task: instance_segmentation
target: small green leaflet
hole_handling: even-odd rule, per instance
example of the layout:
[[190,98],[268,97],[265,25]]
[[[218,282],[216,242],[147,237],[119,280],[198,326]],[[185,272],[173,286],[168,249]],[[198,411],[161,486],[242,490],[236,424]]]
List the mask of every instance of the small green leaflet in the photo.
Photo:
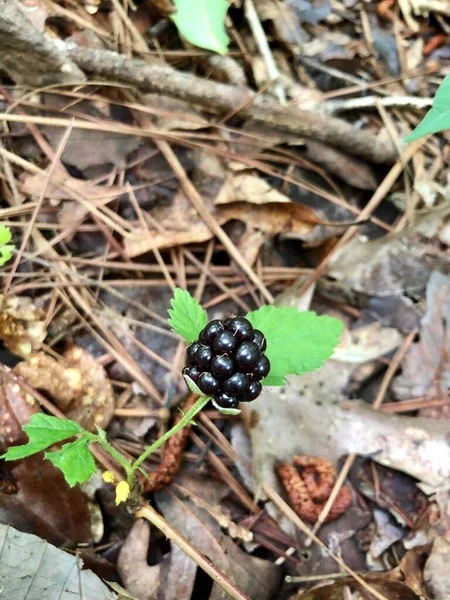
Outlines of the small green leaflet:
[[228,0],[173,0],[177,11],[171,17],[181,35],[189,42],[196,46],[210,50],[224,55],[228,50],[229,38],[225,28],[225,20],[229,5]]
[[405,139],[406,142],[411,142],[417,140],[426,135],[438,132],[443,130],[450,129],[450,73],[444,79],[437,91],[434,99],[432,107],[421,122]]
[[12,235],[9,227],[0,224],[0,266],[3,266],[7,261],[11,259],[13,251],[16,247],[12,244],[7,244],[12,240]]
[[265,334],[267,341],[267,347],[266,354],[270,361],[271,367],[270,374],[262,381],[263,385],[270,386],[284,385],[286,376],[290,374],[300,375],[306,372],[312,371],[322,366],[325,360],[331,356],[343,330],[343,324],[340,320],[327,316],[319,316],[312,312],[300,312],[291,307],[264,306],[258,310],[245,315],[255,328],[259,329]]
[[45,458],[49,460],[62,471],[67,482],[72,487],[78,483],[83,483],[89,479],[96,469],[95,461],[89,449],[89,440],[83,438],[63,445],[60,450],[52,452],[45,452]]
[[10,447],[4,455],[0,457],[6,460],[18,460],[42,451],[57,442],[62,441],[85,431],[76,421],[61,419],[41,413],[37,413],[32,416],[28,424],[22,427],[30,439],[26,445]]
[[206,312],[194,298],[187,291],[177,288],[175,291],[174,297],[171,302],[172,309],[168,311],[170,316],[169,323],[173,331],[183,337],[188,344],[199,338],[200,331],[208,324],[208,317]]

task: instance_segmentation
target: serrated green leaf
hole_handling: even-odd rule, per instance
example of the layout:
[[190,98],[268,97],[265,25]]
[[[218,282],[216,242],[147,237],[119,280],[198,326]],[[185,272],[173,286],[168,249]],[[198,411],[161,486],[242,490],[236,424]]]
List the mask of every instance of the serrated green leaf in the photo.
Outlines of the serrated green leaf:
[[450,75],[447,75],[444,79],[437,91],[434,99],[432,107],[421,122],[405,139],[406,142],[411,142],[421,138],[428,134],[436,133],[443,130],[450,129]]
[[173,0],[177,11],[171,17],[181,35],[189,42],[196,46],[210,50],[224,55],[228,51],[229,38],[225,28],[225,20],[229,5],[228,0]]
[[264,306],[258,310],[250,313],[246,316],[253,326],[263,332],[267,340],[266,354],[271,364],[271,369],[268,376],[261,384],[266,385],[277,386],[285,384],[285,377],[290,374],[300,375],[318,368],[331,356],[343,330],[343,324],[340,320],[327,316],[319,316],[312,312],[300,312],[291,307]]
[[61,419],[42,413],[37,413],[32,416],[28,424],[22,427],[30,439],[26,445],[10,447],[5,454],[0,457],[6,460],[16,460],[21,459],[39,452],[49,447],[55,443],[69,438],[79,433],[84,433],[83,429],[77,422],[70,420]]
[[174,293],[174,297],[171,302],[172,309],[168,311],[170,316],[169,323],[173,331],[185,339],[188,344],[197,339],[201,331],[208,324],[208,317],[206,312],[197,301],[190,295],[188,291],[177,288]]
[[45,458],[51,461],[53,465],[57,467],[62,471],[67,482],[72,487],[78,483],[83,483],[89,479],[96,469],[95,461],[89,449],[89,440],[83,438],[63,445],[60,450],[51,452],[45,452]]

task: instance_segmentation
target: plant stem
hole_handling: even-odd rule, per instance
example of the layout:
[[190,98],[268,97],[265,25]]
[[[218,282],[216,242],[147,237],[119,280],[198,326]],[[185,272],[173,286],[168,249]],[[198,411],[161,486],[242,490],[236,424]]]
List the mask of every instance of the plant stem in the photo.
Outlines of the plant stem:
[[[139,509],[135,516],[138,518],[145,518],[163,532],[166,537],[172,541],[216,582],[229,596],[235,600],[250,600],[248,596],[239,589],[232,580],[221,571],[195,547],[178,531],[169,523],[152,507],[146,504]],[[196,406],[201,401],[197,401]],[[204,401],[204,398],[199,399]]]
[[105,432],[99,429],[99,434],[94,437],[93,441],[95,441],[105,449],[124,469],[126,473],[128,478],[132,477],[134,473],[134,469],[132,465],[107,441]]
[[184,427],[189,424],[192,419],[202,410],[205,405],[209,402],[210,398],[202,396],[196,402],[184,415],[182,419],[162,436],[159,438],[142,453],[131,466],[134,472],[146,458],[159,447],[167,441],[171,437],[180,431]]

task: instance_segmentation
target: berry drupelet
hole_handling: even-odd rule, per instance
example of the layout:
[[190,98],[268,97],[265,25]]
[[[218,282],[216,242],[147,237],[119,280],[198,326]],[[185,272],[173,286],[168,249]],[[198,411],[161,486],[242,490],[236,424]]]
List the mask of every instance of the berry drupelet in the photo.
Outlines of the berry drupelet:
[[267,346],[266,338],[260,330],[254,329],[250,322],[244,317],[234,317],[223,320],[213,320],[202,330],[197,341],[192,342],[187,349],[187,364],[183,370],[183,375],[188,375],[205,395],[213,397],[218,406],[225,409],[237,408],[240,402],[249,402],[254,400],[260,395],[262,388],[260,381],[268,375],[270,370],[270,361],[264,353]]

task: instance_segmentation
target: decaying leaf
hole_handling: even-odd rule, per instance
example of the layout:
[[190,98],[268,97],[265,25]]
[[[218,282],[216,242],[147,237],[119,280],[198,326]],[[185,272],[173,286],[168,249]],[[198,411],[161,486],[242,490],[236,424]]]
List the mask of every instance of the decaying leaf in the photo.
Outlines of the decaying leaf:
[[448,251],[436,254],[434,240],[444,226],[450,213],[450,207],[448,203],[435,209],[420,211],[413,225],[399,233],[388,235],[380,239],[369,241],[355,238],[335,251],[328,267],[328,275],[336,279],[343,285],[365,294],[376,296],[387,296],[408,293],[416,293],[424,289],[433,268],[449,269],[450,256]]
[[1,307],[0,318],[0,338],[13,353],[26,357],[32,352],[38,350],[45,338],[47,333],[45,326],[44,315],[43,311],[37,308],[31,298],[27,297],[6,297],[0,296]]
[[226,204],[237,201],[242,202],[244,201],[256,204],[264,204],[270,202],[290,202],[290,199],[270,185],[268,181],[252,173],[246,172],[230,172],[227,176],[226,181],[215,200],[215,204]]
[[[277,587],[280,575],[278,567],[270,562],[248,555],[235,544],[230,537],[223,533],[215,518],[210,515],[208,511],[200,507],[190,499],[181,498],[165,492],[158,492],[157,497],[158,504],[168,521],[225,574],[232,578],[239,588],[250,597],[260,600],[269,600]],[[196,477],[183,476],[182,486],[209,505],[217,505],[227,493],[226,487],[211,480],[203,480]],[[174,573],[169,575],[167,580],[170,584],[171,595],[165,596],[164,599],[189,598],[193,589],[196,568],[190,570],[190,579],[183,579],[180,573],[176,571],[176,564],[173,564]],[[210,599],[225,600],[226,594],[214,584]]]
[[150,540],[150,528],[147,522],[142,519],[136,520],[120,550],[117,567],[120,575],[126,587],[127,591],[141,600],[152,600],[157,597],[158,590],[161,583],[161,565],[150,566],[147,561],[148,548]]
[[[258,205],[245,202],[236,202],[218,206],[215,215],[221,225],[233,220],[242,221],[246,229],[238,244],[239,248],[250,264],[254,262],[263,243],[272,237],[281,233],[287,233],[300,239],[310,233],[320,221],[311,209],[301,204],[276,201]],[[177,221],[177,214],[168,212],[165,222],[170,226],[162,232],[149,232],[148,230],[136,229],[125,239],[125,250],[128,256],[133,257],[149,251],[154,248],[166,248],[188,243],[205,241],[213,237],[211,231],[192,208],[180,218],[179,229],[173,228]]]
[[[430,400],[443,399],[447,398],[450,387],[450,365],[449,346],[450,334],[448,329],[450,321],[450,277],[434,271],[429,280],[427,288],[427,312],[422,320],[419,341],[411,346],[402,362],[402,374],[397,377],[394,383],[394,390],[398,398],[405,399],[424,396]],[[450,419],[450,410],[449,406],[432,408],[424,408],[421,412],[422,416]]]
[[358,401],[342,401],[340,390],[348,378],[343,363],[329,362],[317,371],[298,377],[289,377],[287,386],[278,390],[266,388],[250,410],[251,433],[253,450],[253,473],[258,482],[265,482],[278,487],[274,471],[275,461],[288,462],[295,454],[305,454],[321,456],[335,464],[340,456],[352,452],[363,455],[373,455],[376,461],[409,474],[436,489],[446,485],[450,474],[450,447],[447,441],[450,431],[450,424],[446,421],[394,415],[375,410],[365,403]]
[[334,353],[333,357],[337,360],[343,362],[358,364],[374,360],[391,352],[400,345],[402,341],[402,337],[398,330],[393,328],[383,327],[382,322],[376,321],[367,325],[354,329],[345,328],[340,340],[340,342]]
[[23,377],[36,389],[45,390],[52,398],[57,406],[65,413],[68,418],[75,420],[86,429],[90,431],[96,431],[97,425],[103,428],[107,427],[112,417],[114,406],[114,396],[111,384],[104,369],[92,355],[80,347],[72,345],[62,355],[62,363],[43,353],[37,353],[15,367],[15,372]]
[[[86,498],[79,487],[70,488],[60,470],[56,468],[40,454],[25,459],[2,465],[0,471],[0,522],[9,524],[23,531],[32,532],[53,543],[72,547],[79,543],[91,540],[91,521]],[[0,453],[4,453],[9,446],[26,443],[27,439],[21,427],[28,422],[31,416],[40,411],[39,406],[32,396],[26,393],[14,379],[3,375],[0,386]]]
[[[45,189],[46,191],[45,197],[52,201],[52,204],[57,205],[62,200],[67,200],[72,198],[70,191],[72,190],[83,197],[83,198],[96,204],[105,204],[114,200],[121,194],[125,192],[125,189],[119,186],[99,185],[94,182],[72,177],[68,173],[62,166],[53,170],[51,179],[47,186],[47,172],[35,174],[27,174],[22,181],[22,189],[23,193],[35,199],[39,198]],[[64,188],[58,186],[64,186]]]
[[0,525],[0,586],[4,596],[10,600],[25,600],[29,598],[70,598],[74,600],[114,600],[118,597],[107,588],[105,584],[91,571],[83,569],[83,563],[81,559],[54,546],[34,535],[23,533],[7,525]]
[[424,574],[424,579],[427,590],[434,600],[447,600],[450,596],[450,580],[448,574],[448,569],[450,554],[450,543],[447,539],[440,537],[435,540],[429,557],[425,565]]

